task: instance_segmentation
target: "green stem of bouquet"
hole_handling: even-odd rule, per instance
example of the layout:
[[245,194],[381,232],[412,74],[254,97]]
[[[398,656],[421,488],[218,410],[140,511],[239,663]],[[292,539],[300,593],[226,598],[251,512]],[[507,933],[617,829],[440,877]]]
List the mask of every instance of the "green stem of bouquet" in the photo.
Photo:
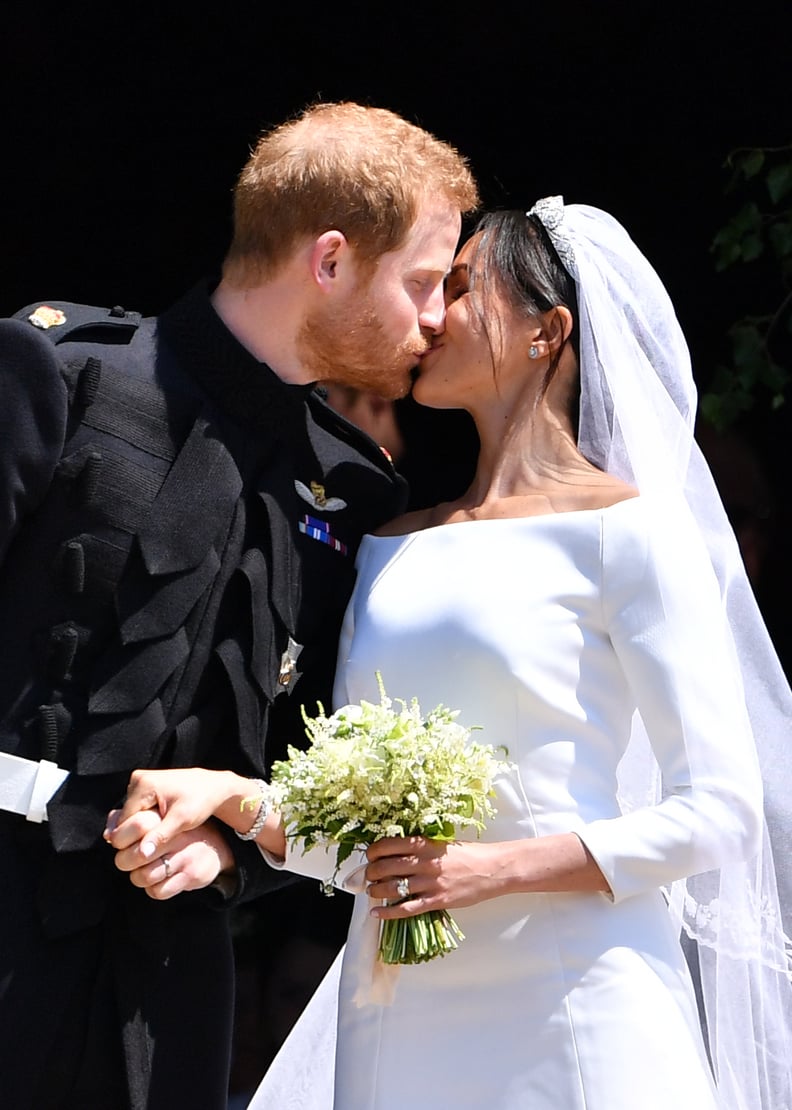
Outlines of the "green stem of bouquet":
[[379,959],[386,964],[411,964],[425,962],[439,956],[443,956],[457,948],[465,936],[451,915],[445,910],[431,910],[410,918],[390,919],[383,922],[380,935]]

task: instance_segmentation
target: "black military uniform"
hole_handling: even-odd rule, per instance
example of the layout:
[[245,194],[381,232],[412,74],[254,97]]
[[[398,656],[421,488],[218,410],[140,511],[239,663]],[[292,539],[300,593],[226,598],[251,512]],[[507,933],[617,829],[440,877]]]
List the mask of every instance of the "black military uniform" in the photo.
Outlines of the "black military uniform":
[[[0,811],[0,1102],[17,1110],[63,1106],[85,1109],[225,1108],[232,1002],[232,962],[224,898],[218,890],[187,894],[163,904],[151,900],[113,866],[113,852],[101,839],[106,813],[121,800],[132,768],[200,765],[262,775],[290,742],[304,740],[299,707],[329,704],[339,624],[352,584],[359,536],[403,509],[404,487],[378,446],[334,413],[311,387],[287,385],[239,345],[214,313],[205,288],[198,288],[159,318],[54,302],[29,308],[0,324],[0,750],[33,760],[49,759],[72,772],[48,806],[48,822],[36,824],[19,815]],[[255,847],[231,837],[238,865],[236,899],[251,897],[284,881],[262,863]]]

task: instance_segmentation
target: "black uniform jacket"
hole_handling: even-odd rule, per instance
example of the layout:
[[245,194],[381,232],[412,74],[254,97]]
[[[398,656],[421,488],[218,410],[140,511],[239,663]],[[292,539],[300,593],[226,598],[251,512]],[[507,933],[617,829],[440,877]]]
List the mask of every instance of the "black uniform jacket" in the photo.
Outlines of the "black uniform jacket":
[[[120,876],[101,837],[107,811],[119,802],[133,767],[203,765],[263,775],[290,743],[305,743],[300,707],[330,702],[337,635],[354,577],[354,560],[360,536],[403,509],[405,490],[380,448],[331,410],[312,387],[287,385],[237,343],[214,312],[202,286],[157,318],[58,302],[30,306],[0,328],[0,749],[36,760],[47,757],[73,772],[49,806],[49,823],[36,827],[21,817],[0,814],[0,849],[27,929],[39,929],[41,944],[123,919],[161,963],[184,932],[186,916],[206,917],[209,895],[182,895],[171,903],[154,903]],[[255,848],[233,839],[238,866],[237,898],[248,897],[284,880],[262,863]],[[123,1011],[136,1017],[151,1052],[150,1016],[135,991],[127,947]],[[2,914],[0,945],[11,963],[21,922],[8,907]],[[21,978],[17,1005],[37,984]]]

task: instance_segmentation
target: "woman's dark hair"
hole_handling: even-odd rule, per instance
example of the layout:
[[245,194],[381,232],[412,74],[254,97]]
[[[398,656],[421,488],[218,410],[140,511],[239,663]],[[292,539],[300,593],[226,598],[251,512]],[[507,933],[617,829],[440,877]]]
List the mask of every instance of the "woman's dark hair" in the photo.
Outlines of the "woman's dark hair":
[[573,320],[573,330],[552,358],[545,381],[545,390],[556,370],[564,346],[568,341],[579,359],[578,307],[574,280],[565,269],[540,220],[517,210],[489,212],[478,223],[473,233],[478,239],[470,264],[470,289],[476,291],[481,309],[482,325],[489,339],[489,330],[497,315],[488,311],[488,301],[493,290],[502,295],[517,311],[529,316],[546,313],[559,306],[564,306],[570,310]]

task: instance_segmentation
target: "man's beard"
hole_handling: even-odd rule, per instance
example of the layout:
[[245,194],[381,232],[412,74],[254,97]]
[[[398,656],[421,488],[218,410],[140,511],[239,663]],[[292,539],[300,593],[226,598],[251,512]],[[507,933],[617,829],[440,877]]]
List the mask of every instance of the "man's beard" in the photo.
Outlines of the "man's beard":
[[371,302],[368,298],[350,311],[341,312],[334,310],[314,313],[304,321],[297,338],[297,352],[301,363],[317,381],[332,381],[361,390],[367,390],[387,399],[395,399],[405,396],[411,385],[411,371],[430,344],[421,336],[403,342],[394,348],[376,314]]

